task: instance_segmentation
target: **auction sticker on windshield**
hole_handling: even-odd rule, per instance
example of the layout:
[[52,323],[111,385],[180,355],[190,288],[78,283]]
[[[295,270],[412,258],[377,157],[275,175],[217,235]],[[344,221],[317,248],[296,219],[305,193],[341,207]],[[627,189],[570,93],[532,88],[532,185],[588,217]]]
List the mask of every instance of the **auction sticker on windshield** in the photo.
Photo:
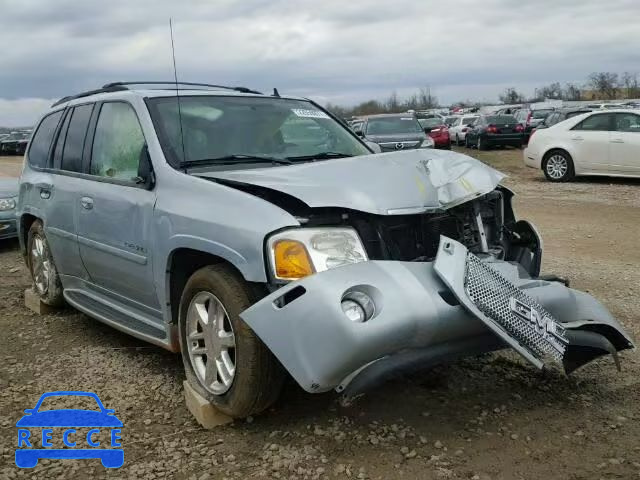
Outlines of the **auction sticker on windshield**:
[[[24,410],[25,414],[16,424],[18,428],[17,437],[17,447],[15,451],[15,464],[21,468],[34,468],[40,459],[100,459],[105,468],[120,468],[124,462],[124,456],[121,440],[122,422],[114,415],[114,410],[105,408],[97,395],[91,392],[77,391],[56,391],[43,394],[33,408]],[[72,406],[83,408],[68,408]]]
[[296,116],[306,118],[324,118],[328,119],[330,117],[324,112],[319,110],[303,109],[292,109],[292,111]]

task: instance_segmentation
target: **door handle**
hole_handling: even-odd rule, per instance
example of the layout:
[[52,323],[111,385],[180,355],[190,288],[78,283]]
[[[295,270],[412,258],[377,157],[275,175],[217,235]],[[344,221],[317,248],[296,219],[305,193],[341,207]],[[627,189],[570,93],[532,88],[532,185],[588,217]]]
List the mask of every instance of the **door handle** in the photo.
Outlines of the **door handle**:
[[615,139],[611,139],[610,143],[625,143],[623,139],[617,138]]
[[572,140],[581,141],[583,140],[583,137],[578,136],[574,136],[573,138],[572,136]]
[[40,194],[41,199],[49,199],[51,196],[51,192],[53,188],[53,185],[49,183],[43,182],[41,182],[34,185],[39,190]]
[[83,208],[87,210],[91,210],[93,207],[93,199],[85,196],[81,198],[80,202]]

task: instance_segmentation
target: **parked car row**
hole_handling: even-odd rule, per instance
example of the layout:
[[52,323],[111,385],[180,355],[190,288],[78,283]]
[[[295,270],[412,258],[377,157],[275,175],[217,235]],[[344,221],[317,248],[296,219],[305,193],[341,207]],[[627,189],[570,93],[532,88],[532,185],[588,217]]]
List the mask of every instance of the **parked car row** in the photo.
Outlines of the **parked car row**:
[[31,135],[31,131],[19,131],[17,132],[12,132],[0,140],[0,155],[24,155]]

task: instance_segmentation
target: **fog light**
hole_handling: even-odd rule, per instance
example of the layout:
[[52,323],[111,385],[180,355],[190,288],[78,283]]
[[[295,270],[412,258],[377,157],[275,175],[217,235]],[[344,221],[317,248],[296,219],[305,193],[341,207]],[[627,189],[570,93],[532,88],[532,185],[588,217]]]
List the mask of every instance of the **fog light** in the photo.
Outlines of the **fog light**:
[[344,295],[341,304],[342,309],[346,316],[352,321],[358,323],[364,322],[372,318],[375,312],[375,305],[370,297],[365,293],[358,291],[351,291]]
[[343,311],[349,320],[357,323],[361,323],[365,321],[365,312],[363,308],[356,301],[346,299],[341,302],[341,306]]

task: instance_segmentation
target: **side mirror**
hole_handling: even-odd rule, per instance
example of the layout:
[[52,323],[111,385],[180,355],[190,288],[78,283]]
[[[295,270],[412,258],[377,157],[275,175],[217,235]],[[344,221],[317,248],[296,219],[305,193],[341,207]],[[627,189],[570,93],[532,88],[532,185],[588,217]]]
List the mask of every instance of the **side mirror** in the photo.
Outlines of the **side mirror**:
[[365,140],[364,143],[375,153],[382,153],[382,151],[381,147],[377,143]]
[[152,166],[151,160],[148,149],[146,143],[142,148],[139,159],[138,171],[138,175],[135,179],[135,182],[140,185],[144,185],[148,190],[154,187],[155,181],[155,177]]

